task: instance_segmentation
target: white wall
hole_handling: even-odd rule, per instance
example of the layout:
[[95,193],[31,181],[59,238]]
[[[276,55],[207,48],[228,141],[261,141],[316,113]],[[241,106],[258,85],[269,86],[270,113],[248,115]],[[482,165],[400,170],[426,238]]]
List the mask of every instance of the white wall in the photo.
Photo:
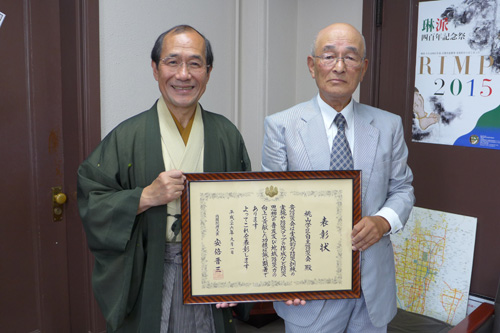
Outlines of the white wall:
[[200,101],[204,108],[224,115],[234,122],[243,134],[255,171],[260,170],[260,156],[263,134],[263,120],[266,115],[274,113],[311,98],[317,93],[316,86],[307,69],[306,60],[316,33],[322,28],[334,22],[349,22],[361,31],[362,17],[362,0],[229,0],[185,0],[181,1],[167,0],[107,0],[100,2],[101,101],[102,135],[106,134],[121,121],[149,108],[160,94],[150,66],[150,52],[155,40],[159,34],[177,24],[190,24],[204,34],[212,43],[215,58],[213,71],[205,93]]
[[[299,0],[298,5],[297,32],[297,49],[296,78],[298,83],[296,87],[296,103],[308,100],[317,93],[317,88],[314,81],[311,77],[307,67],[307,56],[310,54],[312,45],[317,33],[323,28],[332,23],[339,22],[345,22],[351,24],[361,32],[362,30],[362,14],[363,0],[352,0],[348,1],[338,0]],[[355,91],[354,98],[359,100],[359,93]]]
[[158,85],[153,76],[151,66],[150,53],[156,39],[161,33],[178,24],[190,24],[205,35],[211,42],[215,56],[214,67],[205,93],[200,101],[205,108],[229,116],[234,106],[234,86],[235,46],[236,2],[228,0],[212,0],[208,1],[192,0],[175,1],[171,0],[106,0],[100,2],[100,30],[101,106],[102,132],[103,136],[123,120],[142,111],[149,109],[160,95]]
[[240,67],[240,103],[239,107],[241,120],[237,124],[244,137],[252,163],[252,169],[260,172],[261,151],[263,135],[263,123],[265,116],[283,109],[294,103],[295,97],[295,66],[297,2],[288,0],[253,0],[251,1],[242,1],[241,14]]

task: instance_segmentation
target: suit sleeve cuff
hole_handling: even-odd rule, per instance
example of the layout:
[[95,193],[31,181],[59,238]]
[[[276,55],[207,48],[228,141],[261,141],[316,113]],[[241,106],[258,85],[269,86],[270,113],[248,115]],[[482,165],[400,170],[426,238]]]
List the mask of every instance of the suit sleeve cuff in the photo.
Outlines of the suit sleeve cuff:
[[389,223],[391,227],[391,228],[384,236],[397,233],[400,229],[401,230],[403,226],[399,218],[399,217],[393,209],[387,207],[383,207],[374,215],[380,216],[386,219]]

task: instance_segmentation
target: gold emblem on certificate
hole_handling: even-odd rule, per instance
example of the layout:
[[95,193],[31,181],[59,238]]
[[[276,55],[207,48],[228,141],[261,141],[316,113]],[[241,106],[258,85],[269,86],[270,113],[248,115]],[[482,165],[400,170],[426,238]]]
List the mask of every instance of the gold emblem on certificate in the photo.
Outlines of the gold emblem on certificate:
[[272,186],[266,187],[265,192],[266,195],[272,198],[278,194],[278,188],[271,185]]

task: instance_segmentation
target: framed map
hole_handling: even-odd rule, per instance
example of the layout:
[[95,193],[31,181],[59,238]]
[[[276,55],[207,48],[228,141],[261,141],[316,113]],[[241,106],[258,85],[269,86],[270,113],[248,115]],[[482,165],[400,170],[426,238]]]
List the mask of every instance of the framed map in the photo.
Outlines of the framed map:
[[409,219],[402,231],[391,236],[395,254],[397,295],[398,307],[404,310],[432,317],[454,325],[464,319],[467,313],[467,308],[473,259],[477,218],[414,207]]

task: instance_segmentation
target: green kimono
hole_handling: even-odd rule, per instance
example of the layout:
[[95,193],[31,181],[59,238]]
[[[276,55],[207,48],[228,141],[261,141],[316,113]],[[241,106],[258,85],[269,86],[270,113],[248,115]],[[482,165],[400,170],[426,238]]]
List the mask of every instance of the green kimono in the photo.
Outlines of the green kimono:
[[[78,204],[89,247],[95,257],[92,281],[94,292],[110,332],[159,332],[162,300],[162,281],[164,269],[164,257],[167,210],[165,205],[151,208],[141,214],[136,214],[143,188],[151,184],[164,169],[156,103],[151,109],[125,121],[115,128],[80,166],[78,172]],[[204,172],[250,171],[251,166],[243,139],[235,126],[223,116],[202,110],[204,129]],[[241,304],[233,309],[217,309],[213,306],[214,321],[217,332],[235,332],[231,310],[240,311],[248,316],[249,306]]]

